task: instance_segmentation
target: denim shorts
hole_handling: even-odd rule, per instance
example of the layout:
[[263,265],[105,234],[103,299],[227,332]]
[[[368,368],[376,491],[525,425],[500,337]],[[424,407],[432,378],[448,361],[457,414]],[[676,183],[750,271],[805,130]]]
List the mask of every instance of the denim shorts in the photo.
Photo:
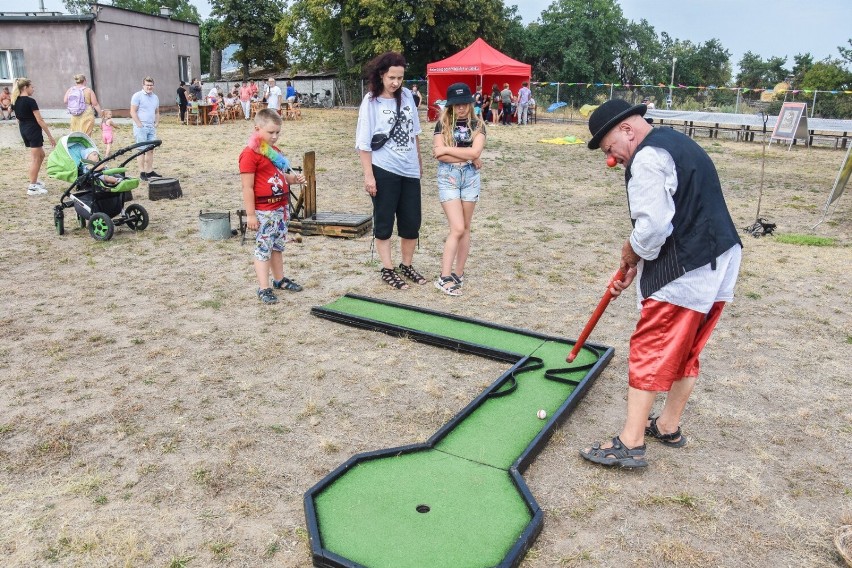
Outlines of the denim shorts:
[[450,164],[439,161],[437,173],[437,178],[440,202],[442,203],[456,199],[468,202],[478,202],[480,193],[480,172],[471,164]]
[[156,128],[152,125],[148,126],[144,125],[141,127],[137,127],[134,123],[133,128],[133,132],[136,143],[146,142],[151,141],[156,139]]
[[286,214],[288,212],[282,208],[269,211],[255,211],[259,225],[256,235],[255,259],[264,262],[270,260],[272,251],[283,252],[285,248],[288,226]]

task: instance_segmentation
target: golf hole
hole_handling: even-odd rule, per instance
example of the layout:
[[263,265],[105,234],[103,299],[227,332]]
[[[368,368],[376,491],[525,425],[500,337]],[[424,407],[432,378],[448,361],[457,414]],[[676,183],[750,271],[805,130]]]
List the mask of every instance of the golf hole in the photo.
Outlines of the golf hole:
[[416,506],[416,511],[419,513],[427,513],[431,510],[429,506],[424,504],[419,504],[421,505]]

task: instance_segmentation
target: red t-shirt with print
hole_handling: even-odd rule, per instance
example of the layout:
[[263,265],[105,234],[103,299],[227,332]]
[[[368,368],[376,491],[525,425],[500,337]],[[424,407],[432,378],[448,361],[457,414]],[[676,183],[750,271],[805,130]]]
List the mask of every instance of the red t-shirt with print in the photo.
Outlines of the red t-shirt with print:
[[[287,208],[289,203],[289,186],[282,171],[276,168],[269,159],[246,146],[241,153],[239,159],[239,167],[240,173],[254,173],[255,210],[270,211],[280,208]],[[273,146],[276,151],[280,153],[279,149]]]

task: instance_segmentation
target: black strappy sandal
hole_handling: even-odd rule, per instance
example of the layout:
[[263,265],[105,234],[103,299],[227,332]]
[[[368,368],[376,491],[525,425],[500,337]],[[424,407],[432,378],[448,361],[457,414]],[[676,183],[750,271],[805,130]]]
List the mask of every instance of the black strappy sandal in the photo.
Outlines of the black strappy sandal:
[[675,432],[667,434],[660,433],[656,423],[658,417],[651,415],[649,417],[650,425],[645,428],[645,435],[654,438],[666,446],[678,448],[685,446],[687,443],[687,438],[682,434],[679,426]]
[[400,271],[405,277],[419,285],[423,285],[427,283],[426,279],[410,265],[407,266],[401,263],[399,266]]
[[381,271],[381,277],[383,281],[395,289],[402,290],[410,288],[399,276],[394,269],[382,268]]

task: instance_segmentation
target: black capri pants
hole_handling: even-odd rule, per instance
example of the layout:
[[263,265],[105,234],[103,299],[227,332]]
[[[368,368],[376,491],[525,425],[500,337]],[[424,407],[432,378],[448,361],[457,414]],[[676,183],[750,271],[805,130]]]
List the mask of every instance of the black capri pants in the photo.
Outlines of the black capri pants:
[[420,179],[402,176],[372,165],[377,190],[376,195],[372,197],[374,209],[374,235],[376,239],[383,240],[389,239],[393,233],[394,219],[396,218],[398,237],[405,239],[418,239],[422,216]]

